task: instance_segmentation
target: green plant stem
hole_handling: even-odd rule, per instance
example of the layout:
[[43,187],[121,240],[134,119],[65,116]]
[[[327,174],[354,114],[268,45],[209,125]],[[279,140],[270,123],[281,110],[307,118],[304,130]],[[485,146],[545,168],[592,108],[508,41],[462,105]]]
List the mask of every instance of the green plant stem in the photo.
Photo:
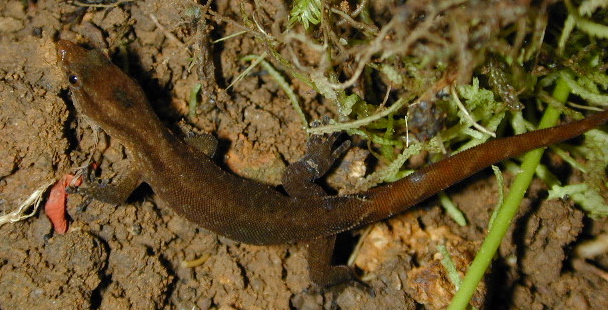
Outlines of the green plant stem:
[[[542,156],[544,149],[537,149],[525,154],[521,168],[522,172],[518,174],[512,185],[503,205],[498,213],[491,229],[488,233],[478,253],[472,263],[459,289],[452,300],[448,310],[465,309],[475,291],[478,284],[484,275],[501,242],[518,210],[523,197],[527,190]],[[546,109],[538,128],[545,128],[553,126],[557,123],[561,112],[550,106]],[[559,79],[553,93],[553,97],[561,102],[565,102],[570,92],[570,90],[565,81]]]

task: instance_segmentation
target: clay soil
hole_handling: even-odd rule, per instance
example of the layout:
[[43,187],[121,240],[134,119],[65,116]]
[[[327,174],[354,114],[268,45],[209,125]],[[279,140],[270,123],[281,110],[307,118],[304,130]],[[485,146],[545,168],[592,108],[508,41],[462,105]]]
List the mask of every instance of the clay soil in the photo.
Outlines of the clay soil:
[[[0,227],[0,309],[332,309],[440,309],[446,306],[455,291],[440,262],[437,245],[446,244],[460,271],[464,271],[483,239],[489,217],[497,199],[497,184],[488,170],[447,191],[464,212],[470,224],[462,228],[448,218],[433,198],[407,213],[377,224],[366,230],[346,234],[338,248],[343,259],[352,253],[352,241],[364,236],[354,264],[376,295],[354,284],[339,290],[319,291],[311,288],[303,247],[297,244],[261,247],[242,244],[214,235],[176,215],[144,185],[125,204],[111,205],[70,194],[67,209],[71,226],[66,234],[56,234],[44,212],[37,212],[33,217]],[[207,36],[216,39],[240,30],[233,24],[208,19],[204,34],[195,32],[201,23],[195,3],[185,0],[145,0],[109,7],[84,7],[61,1],[0,1],[0,207],[7,214],[38,189],[43,188],[91,161],[99,162],[104,177],[110,179],[129,168],[129,159],[121,145],[103,133],[95,134],[86,121],[78,115],[70,100],[65,77],[58,66],[54,43],[59,37],[97,48],[106,48],[143,86],[159,116],[172,129],[182,119],[199,130],[213,133],[221,143],[215,161],[236,174],[276,185],[285,166],[304,154],[306,137],[288,99],[269,74],[258,68],[228,91],[222,91],[248,65],[239,59],[247,54],[260,54],[263,50],[251,36],[242,35],[213,46],[209,61],[216,64],[211,73],[191,67],[192,60],[204,53],[194,47]],[[573,249],[581,242],[606,233],[606,220],[591,220],[567,201],[545,201],[546,189],[542,182],[536,181],[473,302],[480,309],[608,309],[608,279],[603,269],[608,263],[608,255],[601,254],[590,261],[575,257]],[[294,81],[297,94],[305,100],[305,113],[316,119],[335,111],[315,103],[316,93]],[[253,1],[220,1],[211,7],[217,13],[241,22],[241,10],[252,10]],[[187,103],[192,86],[203,81],[205,102],[189,119]],[[286,18],[290,4],[268,2],[266,13],[277,18]],[[197,267],[183,267],[181,262],[204,258]],[[358,155],[356,147],[346,156],[356,161]]]

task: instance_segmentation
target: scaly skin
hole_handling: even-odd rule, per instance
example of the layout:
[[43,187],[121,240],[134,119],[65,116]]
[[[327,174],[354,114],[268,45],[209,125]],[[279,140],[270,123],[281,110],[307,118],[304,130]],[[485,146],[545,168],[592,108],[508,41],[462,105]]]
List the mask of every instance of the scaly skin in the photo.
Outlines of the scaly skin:
[[[319,251],[325,254],[310,260],[312,281],[323,286],[335,284],[352,278],[351,273],[342,266],[330,267],[331,248],[336,234],[382,220],[404,211],[442,190],[501,160],[575,137],[607,121],[608,111],[601,112],[583,120],[511,137],[493,140],[423,168],[399,181],[358,194],[343,196],[328,196],[317,190],[311,190],[310,180],[322,176],[337,155],[332,153],[332,137],[328,143],[309,143],[310,155],[286,169],[285,186],[292,196],[285,195],[271,187],[242,178],[222,170],[201,150],[183,142],[164,127],[151,108],[141,87],[106,58],[100,51],[85,49],[62,39],[57,44],[59,61],[66,74],[76,109],[93,123],[125,146],[132,161],[132,169],[118,186],[94,187],[83,190],[99,199],[116,203],[122,202],[140,182],[148,183],[157,195],[180,215],[203,228],[237,241],[259,245],[307,242],[311,251]],[[313,166],[322,168],[311,172]]]

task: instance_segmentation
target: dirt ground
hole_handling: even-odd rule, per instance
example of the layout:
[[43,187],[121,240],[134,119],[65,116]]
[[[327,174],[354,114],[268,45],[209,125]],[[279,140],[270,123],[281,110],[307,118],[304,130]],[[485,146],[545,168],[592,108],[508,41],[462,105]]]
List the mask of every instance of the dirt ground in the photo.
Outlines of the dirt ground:
[[[296,244],[264,247],[245,245],[212,234],[181,218],[155,198],[152,190],[144,186],[125,205],[110,205],[71,194],[67,207],[71,226],[66,234],[55,233],[47,217],[40,211],[32,218],[0,226],[0,309],[322,309],[337,306],[342,309],[443,309],[449,302],[454,290],[442,267],[436,245],[446,244],[461,272],[467,267],[483,239],[489,217],[497,199],[497,186],[492,173],[486,171],[447,191],[471,223],[462,228],[448,218],[433,198],[414,210],[345,237],[343,257],[350,255],[352,237],[364,236],[355,264],[375,293],[375,297],[353,284],[342,291],[319,292],[310,288],[303,247]],[[7,214],[33,193],[87,163],[91,155],[109,178],[129,166],[123,147],[102,133],[96,146],[93,130],[77,114],[70,100],[65,79],[57,63],[54,43],[59,37],[99,48],[109,48],[113,55],[129,55],[115,61],[127,64],[131,75],[141,82],[159,116],[172,128],[188,114],[188,100],[192,86],[203,80],[205,103],[187,122],[220,138],[220,150],[215,159],[233,173],[276,185],[285,166],[303,155],[306,137],[286,95],[268,74],[258,69],[228,91],[219,91],[248,66],[239,59],[247,54],[260,54],[262,49],[252,37],[240,36],[216,44],[210,61],[216,64],[213,78],[205,77],[205,70],[189,70],[194,55],[184,46],[199,38],[185,24],[200,24],[195,3],[185,0],[132,2],[110,8],[80,7],[64,1],[0,1],[0,206]],[[608,229],[606,220],[591,220],[568,202],[544,200],[546,188],[537,180],[528,195],[483,284],[473,302],[477,307],[492,309],[608,309],[608,278],[603,268],[608,267],[608,254],[600,254],[591,261],[573,255],[578,243],[604,235]],[[314,119],[335,113],[330,108],[315,104],[315,93],[302,83],[295,89],[304,102],[305,112]],[[241,10],[251,9],[253,1],[218,1],[211,9],[239,21]],[[209,20],[208,34],[214,39],[239,31],[236,25]],[[278,19],[288,14],[289,5],[276,1],[265,9]],[[207,257],[199,266],[187,268],[181,263]],[[348,156],[357,156],[355,147]]]

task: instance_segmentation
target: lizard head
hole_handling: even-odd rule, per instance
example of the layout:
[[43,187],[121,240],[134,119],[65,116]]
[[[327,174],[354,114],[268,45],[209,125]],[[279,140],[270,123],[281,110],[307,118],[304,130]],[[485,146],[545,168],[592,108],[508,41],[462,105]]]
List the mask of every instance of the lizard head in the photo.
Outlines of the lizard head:
[[79,113],[83,114],[92,124],[101,128],[110,135],[123,141],[130,136],[156,125],[158,119],[146,99],[145,94],[137,82],[124,73],[116,66],[99,50],[88,50],[69,41],[61,40],[56,43],[58,60],[64,72],[71,91],[71,96],[74,104]]

